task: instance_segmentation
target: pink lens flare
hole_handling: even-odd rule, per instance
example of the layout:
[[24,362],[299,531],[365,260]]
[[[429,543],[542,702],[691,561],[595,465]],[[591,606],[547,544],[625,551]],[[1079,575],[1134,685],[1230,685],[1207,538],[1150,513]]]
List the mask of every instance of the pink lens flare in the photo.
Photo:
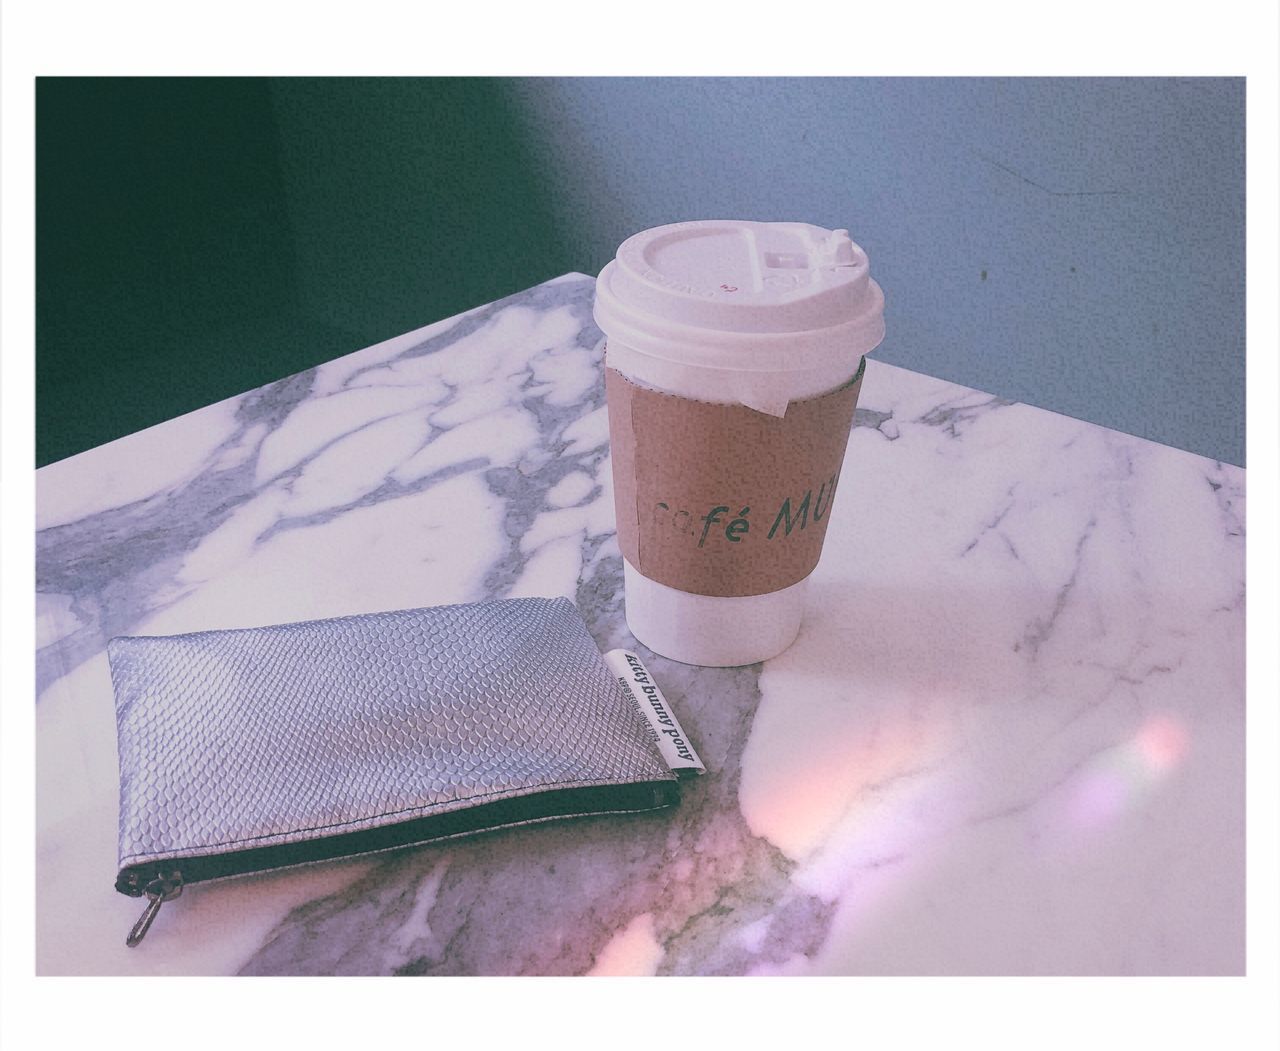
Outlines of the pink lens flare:
[[1162,714],[1148,718],[1139,731],[1136,742],[1138,748],[1151,766],[1158,771],[1170,770],[1181,762],[1187,753],[1190,741],[1185,723],[1172,715]]
[[1148,717],[1133,737],[1123,744],[1097,756],[1083,769],[1071,786],[1066,809],[1069,823],[1078,828],[1091,829],[1105,826],[1138,808],[1185,758],[1190,748],[1190,735],[1183,720],[1170,714],[1163,713]]

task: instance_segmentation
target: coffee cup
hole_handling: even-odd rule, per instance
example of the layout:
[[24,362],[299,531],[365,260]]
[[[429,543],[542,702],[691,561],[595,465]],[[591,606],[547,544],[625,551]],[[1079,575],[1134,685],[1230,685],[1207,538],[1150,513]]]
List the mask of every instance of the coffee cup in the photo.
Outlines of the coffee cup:
[[623,553],[626,618],[634,637],[653,651],[688,664],[723,667],[750,664],[778,655],[794,641],[803,619],[805,583],[817,563],[838,484],[867,354],[884,339],[883,294],[870,276],[867,256],[843,231],[796,223],[715,220],[678,223],[643,231],[626,240],[596,280],[595,320],[606,336],[606,382],[619,543]]

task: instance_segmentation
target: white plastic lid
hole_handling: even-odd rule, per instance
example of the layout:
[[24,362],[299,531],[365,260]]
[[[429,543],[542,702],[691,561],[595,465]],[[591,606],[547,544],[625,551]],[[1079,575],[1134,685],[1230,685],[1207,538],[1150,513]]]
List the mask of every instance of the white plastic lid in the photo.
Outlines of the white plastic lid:
[[875,348],[884,337],[883,294],[870,276],[867,256],[842,229],[834,231],[803,223],[709,220],[673,224],[644,231],[627,239],[598,277],[595,316],[600,328],[644,352],[682,362],[723,368],[772,370],[778,368],[776,353],[784,346],[793,368],[796,354],[821,356],[837,352],[855,359]]

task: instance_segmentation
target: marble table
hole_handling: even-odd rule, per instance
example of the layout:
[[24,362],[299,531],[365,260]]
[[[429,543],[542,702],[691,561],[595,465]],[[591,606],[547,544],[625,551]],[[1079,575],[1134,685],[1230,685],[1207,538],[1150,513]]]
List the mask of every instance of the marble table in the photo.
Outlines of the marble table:
[[601,648],[634,644],[623,619],[598,331],[591,321],[592,280],[572,274],[68,459],[38,471],[38,971],[48,974],[1243,974],[1244,964],[1244,471],[870,359],[823,559],[812,579],[807,621],[795,646],[766,664],[725,670],[686,667],[641,650],[709,768],[673,812],[568,821],[187,889],[134,951],[122,944],[140,904],[113,892],[117,775],[106,641],[116,634],[170,633],[520,595],[565,595],[576,601]]

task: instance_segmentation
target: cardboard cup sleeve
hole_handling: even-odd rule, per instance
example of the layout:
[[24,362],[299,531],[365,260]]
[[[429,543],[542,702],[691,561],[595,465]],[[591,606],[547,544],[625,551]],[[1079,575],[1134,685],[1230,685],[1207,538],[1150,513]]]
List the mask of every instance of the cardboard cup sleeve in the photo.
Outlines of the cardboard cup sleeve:
[[849,382],[823,395],[790,403],[783,417],[773,417],[742,405],[704,402],[644,387],[611,368],[605,369],[619,543],[624,557],[645,577],[687,593],[724,597],[759,595],[781,590],[807,577],[817,565],[834,500],[866,360]]

